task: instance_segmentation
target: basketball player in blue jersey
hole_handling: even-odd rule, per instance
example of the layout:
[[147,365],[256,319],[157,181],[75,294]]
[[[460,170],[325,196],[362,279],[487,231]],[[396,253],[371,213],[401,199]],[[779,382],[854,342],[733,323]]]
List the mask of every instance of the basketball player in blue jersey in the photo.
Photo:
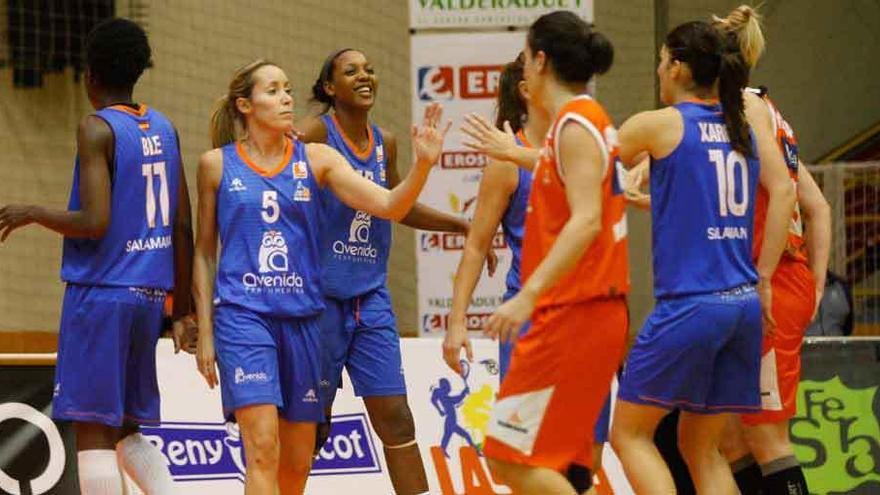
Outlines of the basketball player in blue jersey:
[[674,493],[674,482],[652,440],[657,424],[672,408],[682,409],[678,443],[698,493],[738,493],[729,468],[718,450],[721,434],[731,414],[760,409],[759,378],[763,310],[767,325],[771,328],[769,281],[784,246],[785,235],[765,239],[774,246],[761,255],[756,269],[751,257],[755,193],[759,181],[771,193],[767,232],[784,232],[795,198],[770,126],[754,121],[742,98],[749,71],[740,53],[729,48],[714,28],[703,21],[680,25],[667,35],[658,70],[661,99],[671,107],[635,115],[620,128],[621,161],[632,165],[644,154],[651,155],[650,176],[656,306],[631,350],[621,382],[611,438],[628,478],[637,493]]
[[77,437],[78,469],[81,493],[88,495],[123,494],[120,465],[147,495],[176,493],[164,456],[138,432],[138,425],[158,423],[160,408],[155,362],[166,291],[175,290],[173,317],[176,350],[180,348],[185,316],[190,312],[192,241],[189,201],[176,131],[171,122],[157,110],[133,102],[132,91],[142,72],[150,65],[151,51],[145,32],[135,22],[112,18],[96,26],[87,39],[85,89],[96,112],[82,119],[77,132],[77,154],[70,203],[66,212],[35,206],[6,206],[0,210],[0,231],[4,241],[13,229],[33,222],[64,235],[61,278],[67,283],[61,318],[53,407],[53,418],[74,423]]
[[[520,257],[526,209],[532,173],[509,162],[491,158],[483,172],[474,215],[453,284],[453,297],[443,349],[444,359],[451,369],[461,374],[461,352],[463,348],[469,361],[473,359],[466,321],[471,298],[481,274],[485,259],[500,224],[512,256],[511,264],[506,277],[506,291],[503,298],[506,302],[520,290]],[[517,60],[506,65],[500,76],[497,106],[496,127],[502,128],[508,121],[517,145],[532,148],[531,143],[540,143],[549,125],[542,113],[528,111],[528,96],[523,74],[523,64],[521,55]],[[502,380],[508,368],[512,342],[499,342],[500,374]]]
[[[321,195],[332,194],[348,206],[372,216],[398,220],[410,210],[440,153],[446,129],[437,129],[443,111],[437,104],[427,107],[422,125],[412,130],[416,161],[409,174],[391,191],[360,175],[334,148],[321,144],[306,144],[288,137],[293,127],[293,101],[287,76],[277,65],[260,60],[238,69],[212,119],[212,141],[217,148],[202,155],[199,165],[199,218],[194,270],[194,286],[199,327],[198,368],[212,388],[218,381],[215,363],[219,366],[224,413],[239,421],[247,461],[246,494],[302,493],[310,470],[317,423],[324,418],[319,395],[321,337],[317,320],[324,307],[321,274]],[[219,263],[216,258],[218,237],[221,247]]]
[[[324,193],[321,197],[324,207],[322,245],[321,276],[326,308],[320,319],[323,358],[322,395],[327,407],[327,421],[321,424],[315,447],[320,449],[329,434],[330,410],[340,381],[343,367],[347,368],[356,395],[363,397],[372,425],[382,441],[391,481],[397,494],[424,493],[429,487],[415,435],[413,418],[407,400],[400,350],[399,335],[386,282],[392,230],[389,222],[346,204],[332,194]],[[345,157],[354,171],[383,187],[394,187],[401,183],[397,168],[398,145],[396,136],[371,122],[369,114],[375,102],[378,84],[373,66],[361,51],[343,48],[328,56],[313,87],[313,100],[323,105],[321,116],[305,119],[300,125],[304,142],[326,143]],[[466,233],[469,225],[464,220],[417,203],[399,223],[422,230]]]

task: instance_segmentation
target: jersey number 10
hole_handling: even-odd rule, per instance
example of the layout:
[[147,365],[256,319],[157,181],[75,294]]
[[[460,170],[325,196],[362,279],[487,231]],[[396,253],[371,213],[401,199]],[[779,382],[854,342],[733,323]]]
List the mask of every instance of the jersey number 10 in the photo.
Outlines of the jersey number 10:
[[146,206],[146,216],[148,227],[152,229],[156,227],[156,212],[157,208],[154,187],[154,176],[158,176],[160,180],[159,193],[159,208],[161,215],[163,228],[170,226],[170,207],[167,177],[165,162],[142,164],[142,174],[145,178],[146,186],[145,194]]
[[[719,212],[721,217],[725,217],[729,214],[735,216],[744,216],[748,210],[749,198],[748,166],[746,160],[742,154],[736,151],[731,151],[726,157],[723,150],[713,149],[708,151],[710,160],[715,166],[718,186],[719,202]],[[737,200],[736,182],[738,178],[741,184],[740,200]]]

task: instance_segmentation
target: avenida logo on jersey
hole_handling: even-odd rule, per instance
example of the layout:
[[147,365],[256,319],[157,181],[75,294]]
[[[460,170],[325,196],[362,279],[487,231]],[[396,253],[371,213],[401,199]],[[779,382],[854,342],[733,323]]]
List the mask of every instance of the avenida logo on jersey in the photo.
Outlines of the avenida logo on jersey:
[[282,232],[270,229],[263,234],[258,253],[258,275],[251,272],[245,273],[242,277],[242,282],[247,292],[254,293],[261,293],[265,291],[273,293],[302,293],[304,288],[304,279],[296,273],[289,271],[288,246]]
[[[176,482],[189,482],[223,480],[245,480],[246,458],[238,425],[233,423],[223,424],[188,423],[164,423],[159,427],[144,427],[142,431],[146,438],[158,448],[167,459],[172,476]],[[338,475],[381,472],[376,449],[363,414],[334,416],[330,436],[313,465],[311,475]]]
[[347,241],[337,239],[332,246],[333,252],[337,258],[375,263],[378,256],[378,251],[370,242],[370,238],[372,223],[372,216],[364,211],[356,211],[355,215],[351,222],[348,233]]

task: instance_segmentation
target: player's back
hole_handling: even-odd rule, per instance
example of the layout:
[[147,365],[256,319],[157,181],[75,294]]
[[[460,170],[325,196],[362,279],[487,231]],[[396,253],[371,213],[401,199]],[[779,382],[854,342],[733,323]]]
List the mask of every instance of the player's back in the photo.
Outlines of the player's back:
[[753,147],[752,157],[746,157],[732,148],[719,104],[689,101],[674,105],[683,120],[684,132],[680,143],[667,157],[652,160],[650,177],[655,289],[655,297],[664,297],[715,292],[755,283],[757,276],[751,257],[755,196],[760,167]]
[[564,179],[559,161],[559,135],[564,125],[571,122],[581,125],[595,136],[602,157],[603,175],[601,187],[602,201],[601,230],[573,268],[539,298],[537,307],[576,303],[598,298],[624,296],[629,290],[627,228],[624,199],[620,185],[617,152],[616,132],[610,118],[598,102],[585,94],[572,99],[562,107],[545,141],[538,164],[533,173],[531,189],[528,203],[525,234],[522,253],[522,280],[526,281],[550,250],[571,215]]
[[[154,288],[168,290],[173,288],[173,256],[172,243],[173,223],[177,210],[181,169],[178,138],[171,122],[159,112],[142,104],[137,108],[124,105],[115,105],[98,110],[95,115],[105,121],[113,132],[114,154],[109,165],[111,182],[110,219],[104,236],[96,240],[65,238],[64,243],[61,277],[67,282],[85,285]],[[77,159],[68,210],[75,211],[81,209],[79,193],[79,159]]]

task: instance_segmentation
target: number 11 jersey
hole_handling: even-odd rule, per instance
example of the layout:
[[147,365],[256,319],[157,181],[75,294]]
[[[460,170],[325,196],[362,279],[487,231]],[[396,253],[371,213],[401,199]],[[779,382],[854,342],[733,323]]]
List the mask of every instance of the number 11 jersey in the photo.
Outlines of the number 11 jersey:
[[[114,152],[110,165],[110,218],[106,233],[99,239],[64,238],[61,277],[64,281],[81,285],[150,288],[165,290],[172,290],[174,265],[172,243],[173,221],[177,212],[181,164],[177,136],[171,122],[159,112],[142,104],[136,108],[126,105],[115,105],[98,110],[95,115],[105,121],[113,132]],[[68,211],[81,210],[80,193],[80,163],[77,157]]]

